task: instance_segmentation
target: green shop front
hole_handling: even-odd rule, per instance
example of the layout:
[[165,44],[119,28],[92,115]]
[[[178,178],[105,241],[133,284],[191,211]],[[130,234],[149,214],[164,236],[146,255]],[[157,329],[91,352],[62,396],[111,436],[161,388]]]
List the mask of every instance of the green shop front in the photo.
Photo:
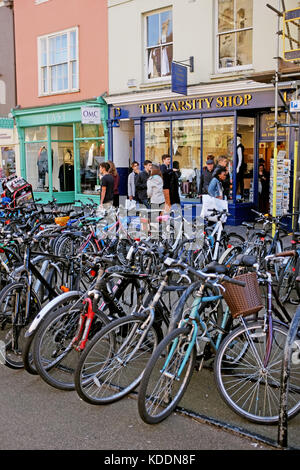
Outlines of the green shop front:
[[20,148],[20,173],[32,186],[35,199],[40,199],[43,204],[55,199],[61,204],[72,203],[76,201],[88,202],[91,198],[98,203],[99,197],[99,186],[98,169],[101,162],[107,160],[107,106],[104,100],[100,97],[91,101],[69,103],[37,108],[19,108],[12,111],[18,131]]

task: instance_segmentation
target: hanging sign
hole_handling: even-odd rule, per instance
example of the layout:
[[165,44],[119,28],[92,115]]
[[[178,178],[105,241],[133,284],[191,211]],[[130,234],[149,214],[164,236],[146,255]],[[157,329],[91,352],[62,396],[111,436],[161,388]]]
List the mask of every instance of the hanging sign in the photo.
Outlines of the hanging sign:
[[101,112],[100,107],[82,106],[81,109],[81,123],[84,124],[100,124],[101,122]]
[[172,62],[172,92],[176,93],[187,96],[187,67],[174,62]]

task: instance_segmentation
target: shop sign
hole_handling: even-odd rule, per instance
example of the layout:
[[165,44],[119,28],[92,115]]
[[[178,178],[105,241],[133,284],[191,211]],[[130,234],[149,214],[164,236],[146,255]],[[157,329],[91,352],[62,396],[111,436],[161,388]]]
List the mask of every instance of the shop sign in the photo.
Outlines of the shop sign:
[[290,111],[293,112],[300,112],[300,100],[294,100],[290,102]]
[[[275,134],[275,129],[274,125],[275,121],[275,117],[274,113],[267,113],[261,115],[260,124],[260,141],[264,141],[266,142],[274,140]],[[282,141],[286,140],[286,128],[278,127],[278,140]],[[278,122],[282,124],[286,123],[286,113],[279,113],[278,118]]]
[[81,107],[81,123],[84,124],[100,124],[101,122],[101,112],[99,107],[98,107],[85,106]]
[[140,106],[141,114],[148,114],[169,113],[191,111],[201,110],[203,111],[217,109],[237,108],[246,107],[252,102],[252,94],[246,93],[248,94],[242,94],[225,96],[209,97],[198,98],[173,101],[167,101],[160,103],[141,104]]

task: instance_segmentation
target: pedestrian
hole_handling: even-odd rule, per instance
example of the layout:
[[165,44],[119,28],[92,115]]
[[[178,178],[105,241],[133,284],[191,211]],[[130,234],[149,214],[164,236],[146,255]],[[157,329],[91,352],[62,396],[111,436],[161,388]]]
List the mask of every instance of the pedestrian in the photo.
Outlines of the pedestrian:
[[260,164],[259,166],[258,175],[258,181],[259,211],[263,213],[267,213],[269,209],[268,205],[269,197],[269,174],[265,169],[264,164]]
[[130,200],[136,200],[136,181],[137,177],[140,172],[139,165],[139,163],[134,161],[133,163],[132,161],[131,168],[132,170],[128,177],[128,191],[127,195]]
[[222,180],[223,187],[224,191],[224,195],[228,200],[230,196],[230,188],[231,182],[230,175],[228,169],[228,160],[227,156],[223,155],[218,158],[218,162],[214,171],[213,176],[214,177],[219,169],[225,169],[226,173],[226,176],[224,180]]
[[199,195],[208,194],[208,187],[213,177],[213,175],[215,168],[214,160],[211,156],[207,159],[206,164],[207,165],[203,167],[202,175],[201,175],[199,191]]
[[113,204],[114,188],[114,180],[113,175],[109,173],[110,167],[109,162],[102,162],[99,167],[101,178],[100,183],[101,187],[100,196],[100,208],[107,210],[111,208]]
[[165,203],[165,199],[163,189],[163,180],[161,171],[158,164],[152,163],[151,175],[147,181],[147,195],[150,201],[151,207],[153,209],[163,209]]
[[114,163],[111,161],[108,162],[110,166],[109,172],[113,177],[114,181],[113,196],[113,205],[115,208],[119,207],[119,186],[120,178],[117,170]]
[[226,168],[222,167],[219,168],[214,171],[214,175],[208,187],[208,194],[213,197],[219,199],[224,199],[225,195],[224,187],[223,184],[226,179],[227,175]]
[[150,176],[151,173],[152,163],[150,160],[145,160],[144,163],[144,170],[140,172],[139,173],[136,180],[136,195],[137,201],[144,205],[147,209],[150,209],[150,203],[147,194],[147,181]]
[[171,161],[171,159],[170,155],[166,154],[163,154],[165,155],[162,155],[162,163],[160,167],[160,168],[162,175],[169,169]]

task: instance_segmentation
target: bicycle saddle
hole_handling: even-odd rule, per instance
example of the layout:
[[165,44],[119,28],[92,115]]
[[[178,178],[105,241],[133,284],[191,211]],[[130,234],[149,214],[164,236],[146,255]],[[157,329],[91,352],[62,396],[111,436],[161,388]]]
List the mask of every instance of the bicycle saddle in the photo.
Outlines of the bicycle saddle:
[[255,256],[249,255],[245,255],[241,254],[236,257],[232,264],[235,266],[242,266],[249,267],[253,267],[253,265],[257,263],[257,259]]
[[204,269],[202,269],[202,272],[206,273],[219,274],[224,274],[228,271],[227,270],[226,266],[220,264],[215,261],[214,261],[206,265]]

